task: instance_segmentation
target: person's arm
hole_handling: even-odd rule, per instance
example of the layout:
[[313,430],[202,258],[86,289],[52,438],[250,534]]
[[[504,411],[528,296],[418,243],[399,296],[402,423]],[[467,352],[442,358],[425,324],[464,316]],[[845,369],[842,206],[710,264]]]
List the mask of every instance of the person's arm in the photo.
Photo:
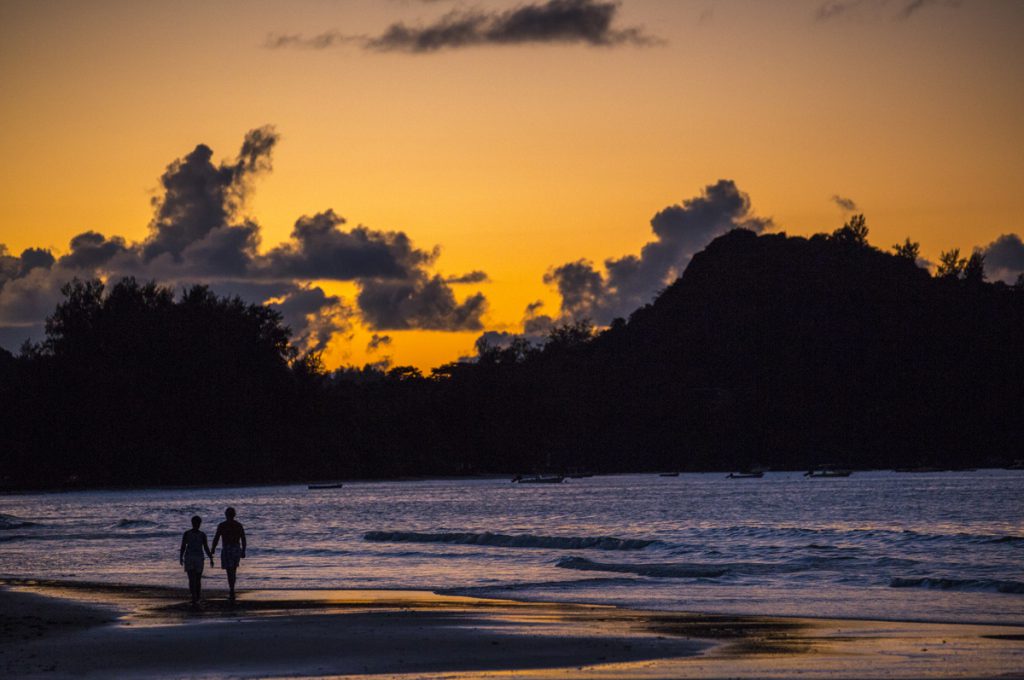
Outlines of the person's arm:
[[240,527],[241,535],[240,534],[241,556],[244,559],[246,555],[246,537],[244,527]]
[[211,554],[215,552],[221,536],[221,529],[219,525],[216,531],[211,551]]
[[179,564],[183,564],[183,558],[186,547],[186,540],[187,532],[183,533],[179,551]]
[[203,547],[210,560],[211,566],[215,565],[214,564],[214,560],[213,553],[208,543],[206,535],[204,533],[203,540]]

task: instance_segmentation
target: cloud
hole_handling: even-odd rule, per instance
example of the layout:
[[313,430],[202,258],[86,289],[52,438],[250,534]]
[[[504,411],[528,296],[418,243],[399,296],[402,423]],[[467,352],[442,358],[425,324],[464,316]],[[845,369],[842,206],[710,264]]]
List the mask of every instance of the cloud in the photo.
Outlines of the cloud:
[[[265,126],[248,132],[235,159],[214,164],[212,149],[202,144],[169,165],[161,178],[162,193],[152,201],[153,211],[149,235],[139,243],[89,230],[71,237],[67,253],[56,259],[48,249],[29,248],[16,257],[0,244],[0,329],[37,328],[61,299],[60,287],[74,277],[115,279],[129,275],[177,287],[199,283],[209,285],[218,295],[237,295],[248,302],[271,303],[282,312],[298,346],[315,352],[323,349],[333,336],[349,333],[358,319],[375,328],[450,330],[479,330],[487,301],[480,292],[458,301],[449,283],[481,283],[487,278],[480,270],[446,280],[430,271],[441,250],[417,248],[403,231],[377,231],[364,226],[346,228],[346,220],[331,209],[297,218],[288,241],[260,252],[261,226],[242,214],[255,179],[271,170],[272,153],[279,138],[273,127]],[[339,297],[326,294],[316,281],[353,281],[360,292],[360,305],[355,308]],[[20,335],[21,331],[0,332],[0,339]]]
[[701,195],[667,207],[653,216],[650,223],[656,238],[643,246],[639,254],[607,259],[604,263],[604,272],[599,271],[592,262],[582,259],[551,268],[544,277],[545,282],[556,287],[561,297],[561,319],[589,318],[599,325],[609,324],[615,317],[625,316],[652,299],[659,290],[682,273],[691,256],[715,237],[735,228],[744,228],[759,232],[771,226],[771,220],[754,216],[751,211],[749,197],[738,189],[733,180],[720,180],[705,188]]
[[361,226],[348,231],[341,229],[345,219],[328,210],[311,216],[303,216],[297,220],[291,235],[292,242],[273,249],[257,265],[264,275],[289,278],[351,280],[367,277],[404,279],[414,277],[421,268],[433,263],[439,253],[437,249],[427,252],[414,248],[408,236],[402,232],[386,232],[374,231]]
[[1024,243],[1018,234],[1003,234],[980,250],[985,257],[985,267],[988,278],[992,280],[1001,280],[1007,283],[1014,283],[1019,275],[1024,272]]
[[381,335],[374,333],[367,345],[366,349],[367,353],[375,353],[392,344],[392,338],[387,335]]
[[324,350],[329,342],[336,334],[350,332],[355,311],[339,297],[327,295],[319,286],[299,286],[290,291],[282,300],[274,302],[270,305],[281,312],[285,324],[294,329],[300,329],[293,342],[305,351],[319,352]]
[[824,22],[857,16],[889,16],[895,20],[906,20],[928,7],[940,7],[955,8],[961,5],[960,0],[828,0],[818,5],[815,15],[815,21]]
[[375,279],[363,281],[357,300],[364,322],[373,330],[407,330],[411,329],[457,331],[481,330],[483,326],[482,317],[487,307],[486,298],[480,293],[473,294],[460,303],[456,301],[453,291],[441,277],[421,273],[416,278],[409,280]]
[[300,34],[272,34],[267,37],[264,46],[270,49],[295,48],[318,50],[352,44],[365,45],[369,38],[365,36],[344,35],[338,31],[332,30],[310,37],[306,37]]
[[479,270],[475,270],[462,275],[445,278],[446,283],[459,284],[468,284],[489,282],[489,276],[484,272]]
[[853,212],[858,210],[858,206],[852,199],[841,196],[837,194],[833,194],[831,198],[832,202],[836,204],[842,211]]
[[161,178],[163,193],[153,201],[155,213],[150,226],[152,233],[143,246],[143,259],[147,262],[163,254],[168,254],[177,262],[186,247],[201,240],[215,229],[227,227],[241,209],[254,177],[271,170],[271,153],[279,138],[273,127],[267,126],[247,132],[239,154],[234,161],[214,165],[211,161],[213,151],[208,146],[200,144],[187,156],[172,163]]
[[69,253],[61,257],[59,261],[60,266],[70,269],[76,269],[93,270],[102,268],[119,255],[129,254],[133,251],[122,237],[117,236],[107,239],[103,234],[93,231],[86,231],[71,238]]
[[603,47],[626,45],[645,46],[662,42],[639,27],[618,28],[614,25],[620,3],[595,0],[548,0],[540,3],[522,5],[505,11],[455,10],[426,25],[411,26],[401,22],[393,23],[377,36],[355,36],[329,31],[310,37],[299,34],[271,34],[264,45],[272,49],[289,48],[324,49],[355,43],[368,50],[386,52],[430,53],[441,50],[483,46],[501,46],[531,44],[580,44]]

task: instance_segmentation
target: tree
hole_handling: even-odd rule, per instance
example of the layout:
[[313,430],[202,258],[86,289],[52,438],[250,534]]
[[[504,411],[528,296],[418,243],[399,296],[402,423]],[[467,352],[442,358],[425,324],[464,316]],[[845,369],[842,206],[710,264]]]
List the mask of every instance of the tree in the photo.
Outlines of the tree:
[[916,263],[920,255],[920,244],[917,242],[912,242],[908,236],[903,244],[896,244],[892,246],[896,256],[907,259],[912,262]]
[[866,224],[866,217],[862,214],[857,214],[852,216],[848,222],[842,227],[834,231],[831,238],[837,242],[863,246],[868,246],[867,242],[868,228]]
[[585,318],[578,320],[557,325],[549,331],[547,340],[544,346],[544,350],[560,350],[574,348],[584,344],[593,338],[595,330],[593,324],[590,319]]
[[985,279],[984,267],[985,255],[979,250],[975,250],[966,262],[963,272],[965,281],[975,284],[982,283]]
[[958,279],[963,274],[968,261],[960,256],[960,251],[957,247],[950,250],[940,253],[939,264],[936,273],[936,278],[943,278]]

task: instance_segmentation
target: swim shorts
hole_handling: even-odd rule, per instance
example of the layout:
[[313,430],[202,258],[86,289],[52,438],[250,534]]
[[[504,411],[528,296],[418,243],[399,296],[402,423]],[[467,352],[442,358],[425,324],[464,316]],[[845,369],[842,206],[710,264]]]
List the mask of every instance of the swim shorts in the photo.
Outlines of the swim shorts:
[[237,569],[240,563],[241,555],[241,546],[223,546],[221,550],[220,559],[222,569]]

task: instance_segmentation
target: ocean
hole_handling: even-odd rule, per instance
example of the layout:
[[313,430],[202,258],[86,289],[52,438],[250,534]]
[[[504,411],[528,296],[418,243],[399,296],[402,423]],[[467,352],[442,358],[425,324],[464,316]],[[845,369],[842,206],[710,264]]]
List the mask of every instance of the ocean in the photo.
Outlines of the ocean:
[[[201,514],[210,541],[227,505],[235,506],[248,535],[249,550],[239,572],[239,588],[332,589],[349,588],[430,590],[473,596],[604,604],[657,610],[934,621],[1024,624],[1024,471],[981,470],[927,473],[857,472],[848,478],[810,479],[797,472],[769,472],[761,479],[727,479],[725,474],[621,475],[574,479],[560,485],[518,485],[503,479],[352,482],[333,490],[308,490],[305,485],[234,488],[89,491],[0,495],[0,577],[179,586],[187,598],[186,579],[178,563],[179,540],[192,515]],[[222,570],[206,566],[206,592],[225,586]]]

